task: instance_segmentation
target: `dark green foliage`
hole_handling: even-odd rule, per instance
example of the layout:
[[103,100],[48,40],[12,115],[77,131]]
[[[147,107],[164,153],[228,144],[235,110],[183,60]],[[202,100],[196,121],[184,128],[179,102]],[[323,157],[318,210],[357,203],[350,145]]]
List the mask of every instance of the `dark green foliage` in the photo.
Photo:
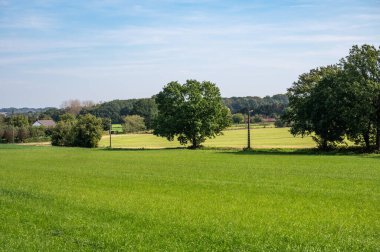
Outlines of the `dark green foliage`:
[[53,131],[51,137],[51,142],[53,146],[74,146],[75,134],[73,128],[75,121],[59,121]]
[[102,122],[102,127],[104,131],[109,131],[110,129],[111,123],[111,119],[109,118],[101,118]]
[[272,117],[275,115],[282,115],[287,107],[289,102],[287,95],[283,94],[278,94],[271,97],[267,96],[263,98],[255,96],[241,97],[223,98],[223,101],[228,108],[230,109],[232,114],[239,113],[247,113],[247,108],[253,111],[253,114],[260,114],[266,116]]
[[69,146],[90,147],[88,148],[96,147],[101,138],[103,130],[102,124],[102,120],[92,115],[88,114],[79,116],[77,120],[69,114],[65,114],[67,115],[62,116],[62,120],[58,122],[52,133],[52,145],[57,146]]
[[17,129],[17,138],[18,142],[23,142],[28,138],[30,137],[30,133],[28,128],[26,127],[21,127]]
[[50,118],[55,121],[59,121],[61,115],[65,114],[65,111],[62,109],[53,108],[49,108],[49,109],[45,111],[39,115],[39,119],[50,119]]
[[[51,135],[50,131],[52,131],[51,129],[47,129],[42,126],[38,127],[31,127],[29,128],[30,136],[31,137],[37,139],[35,138],[40,138],[45,137],[45,136],[50,134]],[[48,130],[49,132],[49,133],[47,132]]]
[[133,133],[142,131],[146,130],[146,126],[144,122],[144,118],[138,115],[130,115],[132,116],[127,116],[124,118],[123,131],[126,133]]
[[360,47],[354,45],[346,58],[342,59],[340,63],[344,70],[345,76],[344,84],[345,86],[345,95],[350,101],[348,112],[351,116],[348,118],[352,119],[347,121],[348,127],[347,132],[350,139],[363,144],[369,149],[371,145],[380,149],[380,47],[378,51],[374,46],[364,45]]
[[112,123],[122,123],[122,120],[123,116],[128,115],[132,109],[134,104],[136,101],[135,99],[131,99],[129,100],[115,100],[96,105],[92,107],[84,108],[82,109],[81,114],[91,114],[97,117],[102,118],[110,118],[112,121]]
[[5,130],[0,124],[0,143],[2,143],[2,141],[4,134]]
[[241,113],[235,113],[237,114],[233,114],[232,117],[232,122],[235,124],[239,124],[244,123],[244,115]]
[[79,116],[79,117],[76,123],[73,128],[74,132],[75,138],[74,142],[75,146],[84,147],[90,148],[97,147],[100,140],[102,136],[103,129],[102,126],[102,120],[92,115],[88,114],[87,115]]
[[291,132],[296,135],[305,135],[315,133],[314,138],[320,147],[327,148],[338,142],[342,142],[346,136],[357,143],[364,144],[368,150],[374,145],[380,150],[380,50],[376,50],[374,46],[364,45],[360,47],[353,46],[348,56],[340,61],[340,64],[336,66],[331,66],[314,69],[307,73],[300,75],[299,80],[288,90],[289,102],[289,107],[283,118],[289,123],[291,123]]
[[326,149],[336,143],[344,140],[346,127],[345,120],[343,116],[345,107],[342,106],[339,94],[339,85],[341,81],[342,72],[340,68],[336,66],[329,66],[311,70],[309,73],[302,74],[299,78],[288,91],[289,101],[289,108],[286,115],[287,121],[292,123],[291,129],[291,133],[295,135],[306,135],[315,134],[313,138],[321,149]]
[[16,135],[17,133],[15,128],[9,126],[5,128],[4,127],[3,138],[6,143],[11,143],[15,142]]
[[12,115],[12,116],[8,118],[8,125],[12,125],[14,127],[25,127],[29,126],[29,124],[28,117],[24,115],[20,114],[15,114],[17,115]]
[[157,105],[154,99],[139,99],[134,103],[132,111],[129,113],[132,115],[138,115],[144,118],[145,119],[144,121],[147,128],[150,129],[152,128],[153,120],[157,114],[158,110]]
[[177,82],[171,82],[165,86],[163,90],[156,97],[156,102],[158,106],[158,113],[154,128],[154,134],[160,136],[165,137],[171,142],[176,136],[181,144],[192,143],[192,148],[196,148],[208,138],[211,138],[222,133],[222,130],[229,126],[231,122],[229,109],[223,104],[219,89],[216,85],[208,81],[200,82],[193,80],[188,80],[182,85]]

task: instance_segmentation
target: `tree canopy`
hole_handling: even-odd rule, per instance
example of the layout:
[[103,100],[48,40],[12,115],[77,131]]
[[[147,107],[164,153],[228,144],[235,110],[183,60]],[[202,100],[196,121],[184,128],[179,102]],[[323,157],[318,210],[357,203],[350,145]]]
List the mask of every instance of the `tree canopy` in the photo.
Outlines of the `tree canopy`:
[[380,48],[378,51],[374,46],[364,45],[362,46],[353,46],[348,56],[340,60],[339,64],[331,66],[317,68],[300,75],[298,81],[294,82],[291,88],[288,89],[289,105],[283,118],[291,125],[291,132],[295,135],[307,135],[311,134],[321,148],[326,148],[337,143],[341,142],[347,137],[357,143],[363,144],[368,149],[375,145],[378,150],[380,149]]
[[155,100],[158,107],[158,113],[154,125],[154,134],[160,136],[165,137],[172,142],[176,136],[180,143],[185,145],[190,141],[192,148],[198,148],[207,138],[211,138],[222,133],[223,129],[230,125],[231,121],[229,109],[223,103],[219,89],[215,84],[208,81],[201,82],[194,80],[188,80],[182,85],[177,82],[171,82],[166,85],[161,92],[157,95]]

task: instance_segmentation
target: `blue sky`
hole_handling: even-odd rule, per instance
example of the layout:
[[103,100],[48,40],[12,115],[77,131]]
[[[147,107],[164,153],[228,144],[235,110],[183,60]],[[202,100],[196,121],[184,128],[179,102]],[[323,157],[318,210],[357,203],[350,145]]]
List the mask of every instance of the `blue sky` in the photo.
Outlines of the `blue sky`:
[[380,0],[342,1],[257,1],[231,0],[227,1],[207,0],[151,0],[143,1],[99,0],[89,1],[27,0],[23,1],[0,0],[0,107],[32,107],[59,106],[64,100],[73,99],[100,101],[132,98],[149,97],[159,92],[166,83],[175,80],[182,82],[188,79],[209,80],[216,83],[225,97],[254,95],[262,96],[285,92],[300,74],[314,67],[336,63],[347,54],[352,45],[366,43],[380,46]]

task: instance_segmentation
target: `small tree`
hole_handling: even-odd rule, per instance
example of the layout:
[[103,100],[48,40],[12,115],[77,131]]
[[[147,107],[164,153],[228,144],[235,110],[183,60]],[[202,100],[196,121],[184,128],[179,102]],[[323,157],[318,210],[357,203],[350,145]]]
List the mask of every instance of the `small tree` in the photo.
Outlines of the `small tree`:
[[53,146],[74,146],[75,134],[74,130],[73,129],[75,122],[76,124],[75,120],[71,121],[62,121],[58,122],[55,128],[53,129],[51,137],[51,142]]
[[123,129],[125,133],[132,133],[141,131],[146,130],[146,127],[144,122],[144,118],[138,115],[133,115],[129,116],[126,116],[124,119]]
[[45,131],[46,130],[43,126],[37,127],[33,127],[33,126],[29,128],[30,136],[33,138],[37,138],[44,137],[46,136]]
[[154,126],[154,134],[160,136],[165,137],[171,142],[176,136],[180,143],[184,145],[190,142],[193,148],[198,148],[207,138],[211,138],[221,134],[223,130],[231,124],[231,119],[229,109],[223,103],[219,89],[216,85],[208,81],[200,82],[193,80],[188,80],[182,85],[177,82],[171,82],[165,86],[163,90],[156,97],[156,102],[158,106],[158,114]]
[[103,130],[102,125],[102,120],[90,114],[85,114],[87,115],[79,116],[77,123],[74,126],[75,141],[75,145],[81,147],[85,147],[90,148],[97,147],[100,140],[101,139]]
[[19,128],[18,127],[17,134],[17,138],[19,142],[24,142],[30,135],[30,133],[28,129],[29,128],[23,127]]
[[12,143],[15,139],[16,135],[16,130],[18,130],[12,127],[9,126],[4,129],[3,137],[4,141],[8,143]]
[[0,126],[0,142],[1,144],[4,135],[5,129],[4,128]]
[[237,114],[233,114],[232,117],[232,122],[235,124],[239,124],[244,123],[244,115],[241,113],[235,113]]

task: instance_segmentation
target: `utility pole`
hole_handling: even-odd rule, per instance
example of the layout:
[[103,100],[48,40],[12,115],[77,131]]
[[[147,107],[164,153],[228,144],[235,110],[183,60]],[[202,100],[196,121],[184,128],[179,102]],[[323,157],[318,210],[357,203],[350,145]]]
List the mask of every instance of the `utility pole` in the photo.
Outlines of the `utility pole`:
[[109,148],[112,148],[112,121],[110,118],[109,133],[109,138],[110,136],[109,141]]
[[250,111],[248,111],[248,142],[247,149],[249,150],[251,149],[251,145],[250,132]]
[[15,139],[15,135],[14,137],[15,134],[14,129],[14,110],[12,110],[12,116],[11,120],[12,124],[12,142],[14,145],[15,140],[14,142]]
[[248,127],[247,128],[248,132],[247,139],[248,137],[247,150],[251,150],[251,140],[250,125],[250,114],[252,111],[253,110],[248,110],[248,125],[247,125]]

